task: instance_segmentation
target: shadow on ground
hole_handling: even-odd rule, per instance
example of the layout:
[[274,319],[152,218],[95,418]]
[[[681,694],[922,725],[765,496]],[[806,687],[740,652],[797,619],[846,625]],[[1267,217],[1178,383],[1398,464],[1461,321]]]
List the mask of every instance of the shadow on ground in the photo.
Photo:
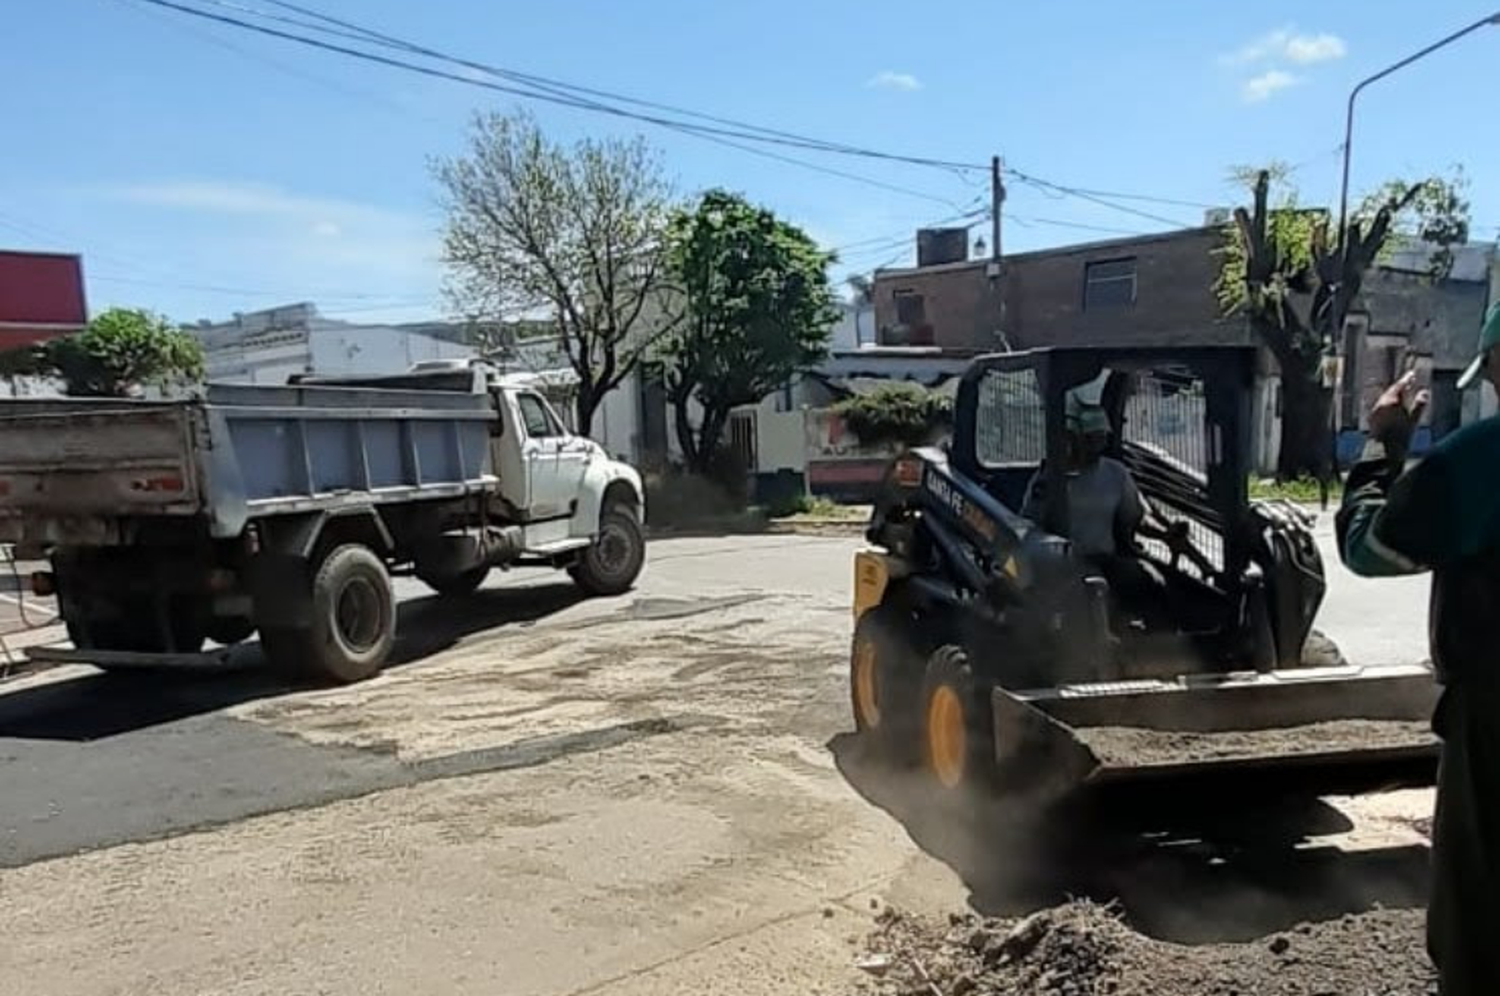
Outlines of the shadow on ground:
[[[269,698],[308,688],[265,667],[257,642],[238,648],[227,665],[197,670],[97,672],[21,689],[0,696],[0,738],[75,741],[96,740],[212,712],[243,703]],[[412,666],[480,631],[500,631],[504,626],[534,623],[577,604],[585,596],[571,582],[518,587],[484,589],[462,598],[440,599],[434,596],[403,601],[398,614],[398,639],[389,668]]]
[[953,869],[969,888],[971,906],[985,916],[1015,916],[1077,897],[1117,903],[1139,931],[1164,940],[1190,944],[1251,940],[1309,921],[1320,921],[1375,908],[1415,908],[1425,904],[1429,849],[1402,845],[1349,852],[1314,839],[1351,829],[1346,816],[1312,795],[1247,795],[1228,782],[1216,790],[1079,800],[1044,817],[1002,798],[975,799],[961,806],[939,798],[922,772],[899,772],[869,756],[855,736],[844,734],[829,743],[839,770],[860,795],[898,819],[918,846]]

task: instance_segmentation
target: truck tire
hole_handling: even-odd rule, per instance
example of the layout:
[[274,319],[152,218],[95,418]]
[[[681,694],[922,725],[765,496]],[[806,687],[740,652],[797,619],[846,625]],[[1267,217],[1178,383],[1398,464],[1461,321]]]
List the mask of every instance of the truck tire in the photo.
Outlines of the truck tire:
[[455,574],[445,575],[435,575],[417,571],[417,578],[438,594],[445,597],[459,597],[471,594],[483,584],[490,572],[490,567],[485,565]]
[[919,660],[901,633],[899,613],[878,606],[863,614],[856,626],[851,646],[850,669],[851,706],[857,733],[885,760],[902,764],[913,763],[919,755],[918,702],[922,677]]
[[965,649],[953,644],[939,646],[928,659],[921,698],[920,727],[924,767],[941,790],[955,794],[986,790],[992,786],[996,761],[992,712],[986,688],[977,680]]
[[382,560],[364,545],[348,544],[333,548],[316,571],[309,590],[311,626],[304,628],[262,627],[262,648],[272,664],[295,675],[330,684],[350,684],[377,675],[388,658],[395,639],[396,602],[389,575]]
[[612,596],[622,594],[633,586],[644,565],[645,549],[644,535],[637,517],[628,506],[615,505],[605,509],[600,519],[599,533],[593,544],[584,551],[569,572],[574,581],[588,594],[598,596]]

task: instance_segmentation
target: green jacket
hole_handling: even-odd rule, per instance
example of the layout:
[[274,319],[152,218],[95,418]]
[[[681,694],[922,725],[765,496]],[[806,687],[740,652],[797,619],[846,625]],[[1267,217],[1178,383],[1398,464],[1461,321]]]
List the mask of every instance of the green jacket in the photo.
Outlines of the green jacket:
[[1336,526],[1341,559],[1353,572],[1365,576],[1388,576],[1433,571],[1429,632],[1434,666],[1440,680],[1450,683],[1470,676],[1500,680],[1500,570],[1500,417],[1491,417],[1445,437],[1421,462],[1403,473],[1404,448],[1390,449],[1372,440],[1350,474]]

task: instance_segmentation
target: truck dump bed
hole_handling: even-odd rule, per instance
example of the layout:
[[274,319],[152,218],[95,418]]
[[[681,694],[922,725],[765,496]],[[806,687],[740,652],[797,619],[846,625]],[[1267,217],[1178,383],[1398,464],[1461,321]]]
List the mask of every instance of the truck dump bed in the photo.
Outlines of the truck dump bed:
[[497,414],[481,382],[468,374],[427,378],[415,387],[209,385],[205,397],[178,401],[142,401],[122,399],[22,399],[0,402],[0,542],[50,544],[118,542],[121,521],[148,516],[202,516],[211,536],[237,536],[249,518],[261,515],[459,495],[496,484],[489,453],[489,429]]

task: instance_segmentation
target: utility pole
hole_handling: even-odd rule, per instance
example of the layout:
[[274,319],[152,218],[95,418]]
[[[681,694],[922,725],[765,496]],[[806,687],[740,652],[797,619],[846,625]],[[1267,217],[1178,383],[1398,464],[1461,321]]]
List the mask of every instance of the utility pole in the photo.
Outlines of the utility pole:
[[992,227],[991,250],[991,261],[997,264],[1002,254],[1001,231],[1002,206],[1006,195],[1002,177],[1002,159],[998,155],[992,157],[991,168],[992,193],[991,216]]
[[992,293],[997,302],[998,327],[995,331],[996,337],[1008,352],[1010,347],[1006,332],[1006,306],[1004,285],[1001,280],[1002,232],[1002,211],[1005,194],[1003,179],[1003,160],[997,155],[991,159],[991,220],[992,228],[990,261],[986,268]]

